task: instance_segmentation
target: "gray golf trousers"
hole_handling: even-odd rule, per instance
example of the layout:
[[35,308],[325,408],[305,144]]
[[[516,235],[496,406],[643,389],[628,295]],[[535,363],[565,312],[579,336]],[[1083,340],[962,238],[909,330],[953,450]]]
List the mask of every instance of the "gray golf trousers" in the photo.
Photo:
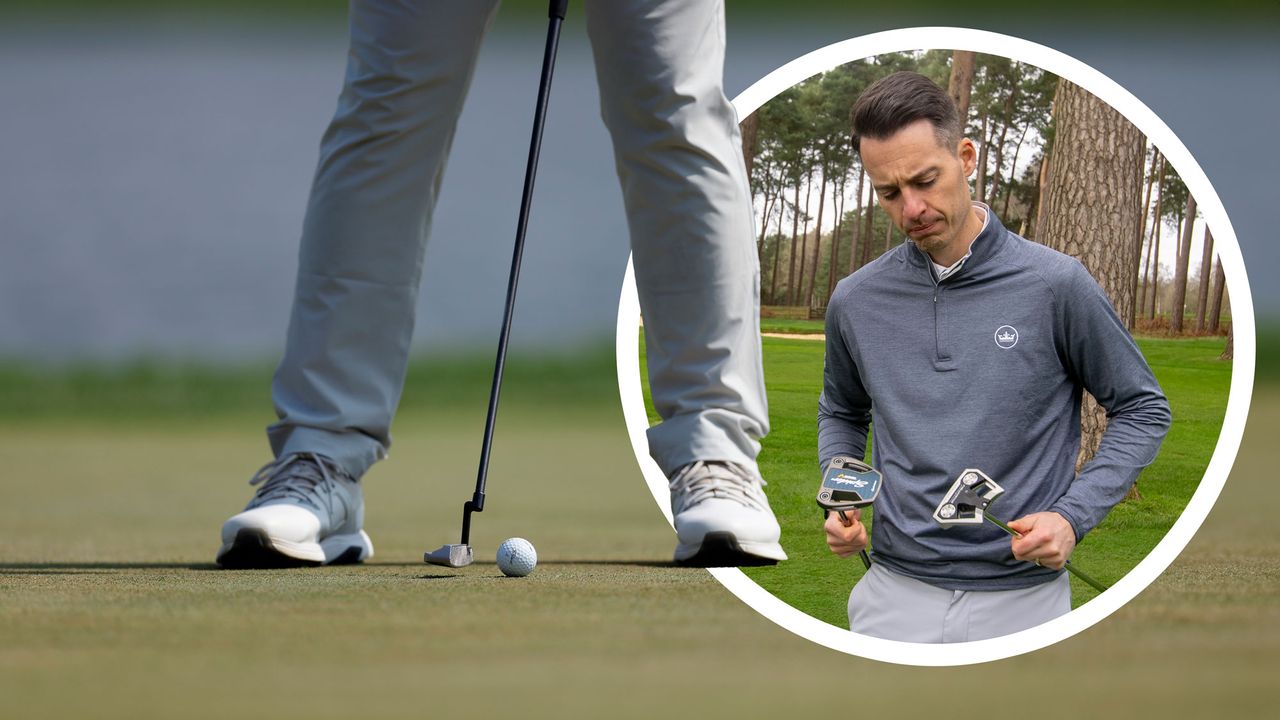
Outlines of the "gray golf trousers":
[[[357,478],[385,454],[391,443],[390,424],[403,387],[426,241],[451,142],[483,37],[497,9],[496,1],[408,2],[350,0],[350,60],[335,116],[324,135],[302,234],[297,281],[285,352],[274,378],[273,397],[279,421],[267,430],[276,456],[300,451],[327,454]],[[724,9],[720,0],[584,1],[600,90],[603,119],[611,135],[627,215],[645,334],[652,398],[663,421],[649,431],[650,452],[666,473],[695,460],[728,460],[754,468],[760,439],[768,430],[759,336],[759,272],[753,238],[751,208],[735,112],[723,93]]]
[[992,591],[962,591],[940,588],[894,572],[878,563],[872,566],[853,588],[847,606],[850,629],[855,632],[884,639],[921,643],[950,643],[983,640],[1007,635],[1037,626],[1071,611],[1070,583],[1065,571],[1046,583],[1027,588]]

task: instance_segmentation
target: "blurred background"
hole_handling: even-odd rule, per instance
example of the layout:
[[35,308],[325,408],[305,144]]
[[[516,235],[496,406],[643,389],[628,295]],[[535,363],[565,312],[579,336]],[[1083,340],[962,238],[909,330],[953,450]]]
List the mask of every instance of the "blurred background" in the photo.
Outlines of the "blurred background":
[[[345,63],[344,3],[331,1],[265,3],[5,1],[0,30],[0,158],[0,358],[34,361],[114,361],[156,357],[218,363],[270,361],[279,355],[287,319],[298,236],[320,136],[333,110]],[[784,12],[762,2],[729,6],[726,87],[731,98],[772,69],[808,51],[855,35],[902,25],[963,25],[1014,34],[1066,52],[1108,74],[1162,116],[1195,155],[1227,206],[1250,268],[1277,267],[1280,244],[1271,242],[1266,209],[1275,202],[1270,173],[1277,160],[1271,121],[1280,111],[1275,10],[1243,4],[1205,14],[1190,2],[1118,9],[1098,2],[1070,12],[996,2],[962,10],[930,1],[892,12],[839,3],[788,3]],[[543,35],[540,1],[504,6],[485,46],[456,140],[428,250],[415,342],[424,354],[447,354],[491,347],[499,320]],[[571,13],[559,60],[514,334],[515,346],[543,354],[609,343],[628,239],[580,11]],[[1255,281],[1255,302],[1263,319],[1280,316],[1280,285]]]
[[1195,541],[1159,582],[1097,628],[1032,655],[969,669],[915,670],[844,657],[790,635],[743,607],[706,574],[665,568],[672,541],[634,466],[618,406],[612,349],[617,298],[629,248],[608,138],[602,126],[580,1],[572,3],[559,58],[529,235],[492,475],[503,490],[479,521],[478,557],[508,533],[530,532],[547,562],[526,586],[489,581],[484,565],[462,579],[426,574],[416,557],[454,534],[460,503],[469,495],[505,286],[545,26],[543,1],[507,2],[486,41],[454,146],[427,254],[415,347],[392,458],[374,469],[367,493],[379,561],[359,570],[229,575],[210,570],[218,524],[249,497],[244,481],[266,457],[270,372],[283,347],[301,221],[321,134],[334,108],[345,63],[345,3],[335,0],[0,0],[0,468],[0,717],[36,717],[417,716],[423,712],[488,717],[519,707],[529,717],[828,712],[852,674],[859,710],[901,717],[961,713],[976,688],[996,688],[1002,703],[1057,718],[1099,709],[1173,717],[1266,716],[1280,650],[1280,546],[1265,508],[1279,499],[1266,429],[1280,420],[1277,374],[1280,245],[1274,241],[1276,118],[1280,113],[1280,7],[1264,1],[1029,4],[1000,0],[962,5],[929,0],[894,5],[813,0],[728,2],[726,88],[730,98],[783,63],[830,43],[895,26],[952,25],[1009,33],[1064,51],[1110,76],[1158,113],[1196,157],[1227,208],[1244,254],[1260,324],[1259,382],[1246,442],[1224,495]]

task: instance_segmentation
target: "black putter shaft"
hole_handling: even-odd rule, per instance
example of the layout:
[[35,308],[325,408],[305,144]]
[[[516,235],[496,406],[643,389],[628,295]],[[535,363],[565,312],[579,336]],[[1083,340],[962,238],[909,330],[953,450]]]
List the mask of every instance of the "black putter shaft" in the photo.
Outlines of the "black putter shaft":
[[[1075,568],[1068,559],[1065,564],[1065,569],[1100,592],[1105,592],[1108,588],[1082,571]],[[1015,537],[1021,537],[1021,533],[1014,530],[1002,521],[984,512],[983,516],[992,522],[1006,532]]]
[[549,23],[525,176],[510,274],[507,289],[506,302],[495,364],[475,490],[472,499],[465,502],[460,544],[469,545],[471,512],[483,512],[488,467],[502,379],[513,316],[518,281],[525,239],[551,84],[561,27],[567,11],[568,0],[551,0],[548,11]]

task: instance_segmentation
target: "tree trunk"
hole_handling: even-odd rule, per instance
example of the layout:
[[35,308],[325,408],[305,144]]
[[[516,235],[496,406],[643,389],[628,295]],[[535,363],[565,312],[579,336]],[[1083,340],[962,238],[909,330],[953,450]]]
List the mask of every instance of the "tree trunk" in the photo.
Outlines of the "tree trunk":
[[1032,207],[1028,211],[1028,223],[1034,220],[1034,224],[1029,226],[1029,231],[1023,236],[1029,239],[1035,239],[1039,236],[1040,220],[1040,213],[1043,206],[1044,191],[1047,180],[1050,157],[1046,151],[1042,155],[1038,174],[1037,191],[1032,203]]
[[961,124],[962,135],[967,122],[972,82],[975,64],[975,52],[956,50],[953,53],[951,72],[948,85],[948,91],[956,106]]
[[805,283],[808,237],[808,229],[809,219],[807,213],[811,197],[812,184],[811,177],[807,177],[804,210],[804,217],[801,228],[799,257],[800,265],[795,286],[792,291],[790,305],[795,306],[800,304]]
[[800,194],[800,183],[797,182],[794,195],[793,218],[793,224],[791,241],[788,252],[789,262],[788,280],[786,288],[787,305],[791,304],[790,299],[794,291],[795,284],[794,281],[795,273],[796,245],[798,241],[798,222],[801,211],[799,198]]
[[1218,333],[1219,329],[1225,286],[1225,275],[1219,258],[1215,268],[1212,309],[1210,314],[1209,327],[1209,331],[1214,334]]
[[1157,303],[1160,278],[1160,268],[1159,264],[1162,223],[1161,205],[1163,200],[1164,180],[1164,159],[1162,155],[1160,159],[1159,179],[1153,211],[1152,243],[1154,248],[1152,266],[1152,281],[1150,306],[1148,310],[1148,318],[1154,321],[1157,311]]
[[1196,209],[1195,197],[1189,194],[1187,204],[1180,241],[1174,280],[1173,295],[1170,311],[1170,324],[1169,331],[1171,335],[1181,334],[1183,330],[1183,316],[1185,311],[1186,289],[1188,278],[1189,260]]
[[1221,360],[1233,360],[1234,353],[1233,342],[1233,326],[1229,328],[1226,345],[1224,350],[1220,357]]
[[[1094,96],[1066,80],[1059,80],[1055,101],[1056,133],[1039,233],[1040,241],[1081,261],[1107,295],[1120,318],[1130,316],[1135,301],[1131,276],[1140,224],[1140,199],[1144,159],[1141,133],[1119,113]],[[1077,470],[1094,457],[1106,425],[1106,412],[1086,392],[1081,415],[1081,446],[1077,461]]]
[[1203,334],[1206,328],[1206,318],[1208,299],[1210,274],[1212,266],[1214,241],[1211,231],[1206,222],[1204,234],[1202,260],[1200,271],[1196,321],[1196,334]]
[[[1004,156],[1004,148],[1009,127],[1012,123],[1013,111],[1018,92],[1018,85],[1016,82],[1006,98],[1003,108],[1004,114],[1001,120],[1001,129],[998,141],[995,146],[995,158],[994,173],[991,179],[989,197],[986,204],[990,207],[995,209],[1002,176],[1002,168]],[[983,196],[979,194],[977,199],[981,200]]]
[[836,283],[836,267],[839,260],[840,246],[840,234],[842,226],[844,206],[845,201],[843,192],[846,182],[843,178],[837,187],[836,198],[839,203],[833,203],[837,219],[833,231],[829,263],[829,274],[827,291],[823,305],[828,305]]
[[1146,301],[1150,275],[1150,266],[1154,241],[1147,241],[1149,235],[1147,221],[1148,214],[1151,209],[1152,190],[1161,160],[1161,155],[1158,149],[1154,151],[1151,172],[1149,176],[1143,208],[1142,229],[1146,250],[1143,261],[1141,284],[1138,297],[1138,315],[1145,314]]
[[[777,304],[777,286],[779,265],[779,261],[783,246],[782,239],[782,212],[784,207],[778,208],[778,231],[776,235],[770,284],[769,300],[770,304]],[[780,188],[778,196],[780,203],[785,207],[785,203],[782,198],[782,191]]]
[[1014,153],[1010,167],[1010,180],[1004,197],[1005,197],[1000,216],[1002,218],[1007,218],[1009,214],[1009,209],[1015,183],[1014,183],[1019,156],[1027,135],[1032,127],[1029,121],[1024,127]]
[[983,116],[981,129],[982,141],[979,151],[974,197],[980,200],[985,198],[988,152],[990,141],[988,134],[988,116]]
[[1138,248],[1133,275],[1134,291],[1137,302],[1135,302],[1134,313],[1126,319],[1129,329],[1132,333],[1138,314],[1140,313],[1141,297],[1138,293],[1139,278],[1142,273],[1142,253],[1145,243],[1145,230],[1146,216],[1149,205],[1154,176],[1148,175],[1144,196],[1142,201],[1139,234],[1137,240]]
[[767,190],[762,195],[762,214],[758,239],[758,261],[761,267],[764,263],[764,248],[767,235],[768,219],[777,196],[776,195],[771,197]]
[[853,273],[857,268],[855,264],[858,252],[861,247],[863,255],[862,264],[865,264],[865,245],[869,244],[863,241],[861,217],[863,202],[862,198],[865,174],[865,170],[860,166],[856,197],[854,236],[851,242],[849,266],[849,274]]
[[822,233],[822,222],[824,211],[827,176],[825,168],[820,170],[821,176],[819,206],[815,228],[815,235],[811,258],[811,273],[807,289],[804,305],[808,307],[813,307],[813,292],[816,285]]

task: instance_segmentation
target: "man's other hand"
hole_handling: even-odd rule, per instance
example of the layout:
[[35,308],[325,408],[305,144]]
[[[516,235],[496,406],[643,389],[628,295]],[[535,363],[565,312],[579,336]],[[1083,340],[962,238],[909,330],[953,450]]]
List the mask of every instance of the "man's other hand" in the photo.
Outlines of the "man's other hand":
[[1008,523],[1009,527],[1022,535],[1012,539],[1012,549],[1015,559],[1034,562],[1042,566],[1057,570],[1062,569],[1072,553],[1076,544],[1074,529],[1064,517],[1054,511],[1033,513]]

